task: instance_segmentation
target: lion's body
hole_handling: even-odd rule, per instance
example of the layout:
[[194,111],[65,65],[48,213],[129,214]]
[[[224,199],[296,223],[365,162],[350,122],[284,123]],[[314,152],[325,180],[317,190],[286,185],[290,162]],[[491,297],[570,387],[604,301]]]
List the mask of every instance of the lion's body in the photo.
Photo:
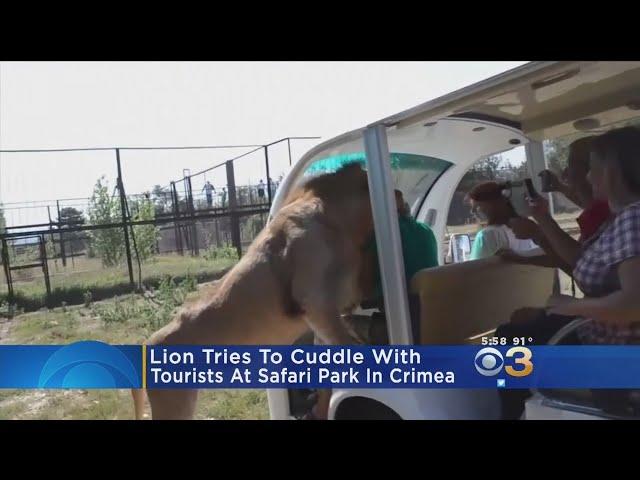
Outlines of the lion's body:
[[[241,345],[291,344],[309,329],[325,344],[353,343],[339,315],[358,305],[362,298],[361,272],[362,268],[362,248],[372,229],[372,223],[366,176],[359,167],[348,167],[340,171],[312,180],[295,191],[252,244],[241,260],[199,301],[182,310],[174,320],[158,331],[148,340],[147,345],[170,345],[174,344]],[[197,390],[148,390],[154,418],[192,418],[195,410]],[[142,391],[134,392],[137,419],[141,417]]]

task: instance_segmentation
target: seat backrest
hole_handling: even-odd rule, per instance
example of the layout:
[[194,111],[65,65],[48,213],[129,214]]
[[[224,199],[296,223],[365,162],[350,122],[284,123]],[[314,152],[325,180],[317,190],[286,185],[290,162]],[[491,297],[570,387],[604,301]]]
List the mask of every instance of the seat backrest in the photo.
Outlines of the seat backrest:
[[514,264],[495,257],[442,266],[421,270],[414,275],[411,282],[411,292],[420,296],[421,334],[421,344],[455,344],[476,343],[484,332],[490,334],[498,325],[508,322],[512,313],[520,307],[543,307],[552,293],[555,269]]

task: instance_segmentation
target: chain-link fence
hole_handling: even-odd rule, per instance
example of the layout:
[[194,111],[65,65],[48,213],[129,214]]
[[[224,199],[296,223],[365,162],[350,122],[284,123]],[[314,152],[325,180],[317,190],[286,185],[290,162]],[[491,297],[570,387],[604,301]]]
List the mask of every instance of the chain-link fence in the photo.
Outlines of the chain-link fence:
[[[50,151],[1,151],[5,171],[14,161],[15,172],[20,172],[20,154],[27,152],[55,155],[51,168],[66,169],[65,158],[73,157],[73,182],[95,182],[91,197],[5,203],[0,207],[6,224],[0,231],[1,255],[4,275],[0,284],[0,301],[29,310],[65,303],[81,303],[89,298],[95,300],[129,292],[134,288],[152,288],[168,275],[178,279],[191,275],[201,281],[217,278],[233,265],[264,226],[273,197],[294,156],[309,148],[315,137],[290,137],[264,145],[146,148],[72,149]],[[212,165],[205,168],[183,169],[181,178],[162,182],[154,182],[164,165]],[[44,169],[31,182],[46,182],[60,177],[60,173]],[[129,193],[125,185],[134,185],[139,193]],[[96,172],[103,173],[96,181]]]

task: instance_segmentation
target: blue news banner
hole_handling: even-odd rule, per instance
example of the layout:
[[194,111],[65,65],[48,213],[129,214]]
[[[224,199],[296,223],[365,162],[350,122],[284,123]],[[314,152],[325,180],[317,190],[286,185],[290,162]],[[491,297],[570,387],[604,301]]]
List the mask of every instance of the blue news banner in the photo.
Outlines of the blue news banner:
[[503,346],[491,347],[469,346],[333,346],[115,346],[93,341],[87,341],[66,345],[0,345],[0,388],[77,388],[88,389],[141,388],[311,388],[316,387],[347,388],[640,388],[640,346]]

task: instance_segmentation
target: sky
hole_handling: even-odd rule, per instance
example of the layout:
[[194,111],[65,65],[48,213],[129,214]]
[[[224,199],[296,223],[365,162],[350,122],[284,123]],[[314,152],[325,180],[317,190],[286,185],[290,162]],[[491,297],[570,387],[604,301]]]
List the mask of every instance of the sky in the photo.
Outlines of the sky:
[[[103,147],[230,145],[261,145],[284,137],[317,136],[322,139],[291,141],[293,162],[315,144],[520,65],[526,62],[0,62],[0,149],[37,149]],[[89,197],[97,179],[105,174],[111,188],[115,185],[116,164],[114,151],[52,153],[0,153],[0,202],[4,203],[8,225],[47,221],[47,212],[40,201]],[[250,150],[245,148],[216,150],[122,151],[121,157],[125,190],[129,193],[148,191],[156,184],[168,185],[169,181],[182,178],[184,168],[196,173]],[[266,180],[263,155],[261,151],[235,162],[236,184],[246,184]],[[288,151],[285,143],[270,149],[271,177],[275,179],[288,165]],[[226,184],[224,168],[217,168],[205,177],[216,186]],[[11,202],[37,202],[32,209],[12,208]],[[64,200],[61,204],[81,208],[86,201]],[[206,179],[203,174],[194,181],[193,190],[200,190]]]

